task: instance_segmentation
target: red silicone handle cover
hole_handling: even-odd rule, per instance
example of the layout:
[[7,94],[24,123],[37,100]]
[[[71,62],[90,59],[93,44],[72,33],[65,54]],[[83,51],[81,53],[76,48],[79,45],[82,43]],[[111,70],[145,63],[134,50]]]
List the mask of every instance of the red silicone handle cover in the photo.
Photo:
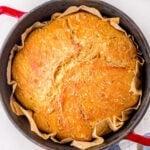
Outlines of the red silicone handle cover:
[[5,6],[0,6],[0,15],[3,14],[17,18],[19,18],[25,14],[26,12],[21,11]]
[[149,146],[150,146],[150,137],[145,137],[134,132],[132,132],[125,138],[131,141],[135,142],[142,145]]

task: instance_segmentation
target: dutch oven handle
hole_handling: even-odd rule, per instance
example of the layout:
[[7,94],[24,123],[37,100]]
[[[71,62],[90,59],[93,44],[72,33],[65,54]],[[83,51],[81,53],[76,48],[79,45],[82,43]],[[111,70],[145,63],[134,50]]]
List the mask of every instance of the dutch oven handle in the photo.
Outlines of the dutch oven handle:
[[[138,143],[143,145],[150,146],[150,137],[145,137],[141,135],[137,134],[133,132],[131,132],[125,139]],[[21,11],[11,8],[10,8],[6,6],[0,6],[0,15],[3,14],[5,14],[13,17],[18,18],[22,17],[26,12]]]
[[132,133],[128,133],[130,134],[128,135],[127,136],[125,139],[135,142],[142,145],[149,146],[150,146],[150,137],[145,137],[134,132],[130,132]]
[[26,12],[21,11],[5,6],[0,6],[0,15],[3,14],[17,18],[19,18],[23,16]]

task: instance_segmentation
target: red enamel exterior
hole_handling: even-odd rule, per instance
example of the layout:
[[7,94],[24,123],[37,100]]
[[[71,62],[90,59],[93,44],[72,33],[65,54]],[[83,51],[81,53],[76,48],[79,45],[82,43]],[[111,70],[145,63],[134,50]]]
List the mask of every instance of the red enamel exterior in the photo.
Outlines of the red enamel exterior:
[[14,9],[6,6],[0,6],[0,15],[3,14],[14,17],[19,18],[25,14],[25,12]]

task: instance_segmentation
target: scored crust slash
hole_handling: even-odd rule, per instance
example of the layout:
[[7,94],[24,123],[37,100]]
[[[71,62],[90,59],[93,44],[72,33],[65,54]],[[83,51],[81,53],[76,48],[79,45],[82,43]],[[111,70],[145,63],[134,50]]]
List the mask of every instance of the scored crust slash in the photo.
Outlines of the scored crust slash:
[[143,59],[138,56],[138,49],[131,37],[119,25],[119,18],[107,18],[102,16],[98,10],[85,6],[75,7],[77,6],[71,6],[63,13],[56,13],[52,15],[51,20],[42,23],[37,22],[30,27],[23,33],[21,38],[22,44],[14,46],[11,52],[7,70],[7,74],[8,84],[11,84],[13,88],[10,100],[10,104],[13,111],[17,116],[25,115],[29,121],[32,131],[45,140],[49,138],[58,143],[62,144],[70,142],[72,146],[82,149],[86,149],[103,143],[104,139],[102,136],[116,131],[121,128],[126,120],[128,120],[132,112],[140,107],[140,96],[142,95],[140,70],[143,64]]

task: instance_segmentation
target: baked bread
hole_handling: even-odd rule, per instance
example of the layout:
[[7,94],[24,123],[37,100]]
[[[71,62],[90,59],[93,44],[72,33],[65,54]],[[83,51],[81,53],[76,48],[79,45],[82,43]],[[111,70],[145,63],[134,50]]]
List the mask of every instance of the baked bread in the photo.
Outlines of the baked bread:
[[[115,116],[121,116],[122,111],[137,104],[139,96],[130,91],[132,81],[135,76],[137,57],[137,50],[131,39],[122,32],[114,28],[109,22],[110,21],[103,20],[87,12],[79,11],[79,12],[68,15],[61,18],[58,18],[46,24],[45,26],[32,31],[25,41],[25,45],[16,55],[13,61],[12,68],[12,78],[16,81],[17,85],[15,92],[17,99],[25,108],[33,111],[33,117],[39,129],[47,133],[56,133],[58,139],[70,138],[83,141],[90,141],[92,138],[92,133],[95,126],[101,121],[107,118],[111,119]],[[108,133],[107,128],[104,127],[104,134]]]

